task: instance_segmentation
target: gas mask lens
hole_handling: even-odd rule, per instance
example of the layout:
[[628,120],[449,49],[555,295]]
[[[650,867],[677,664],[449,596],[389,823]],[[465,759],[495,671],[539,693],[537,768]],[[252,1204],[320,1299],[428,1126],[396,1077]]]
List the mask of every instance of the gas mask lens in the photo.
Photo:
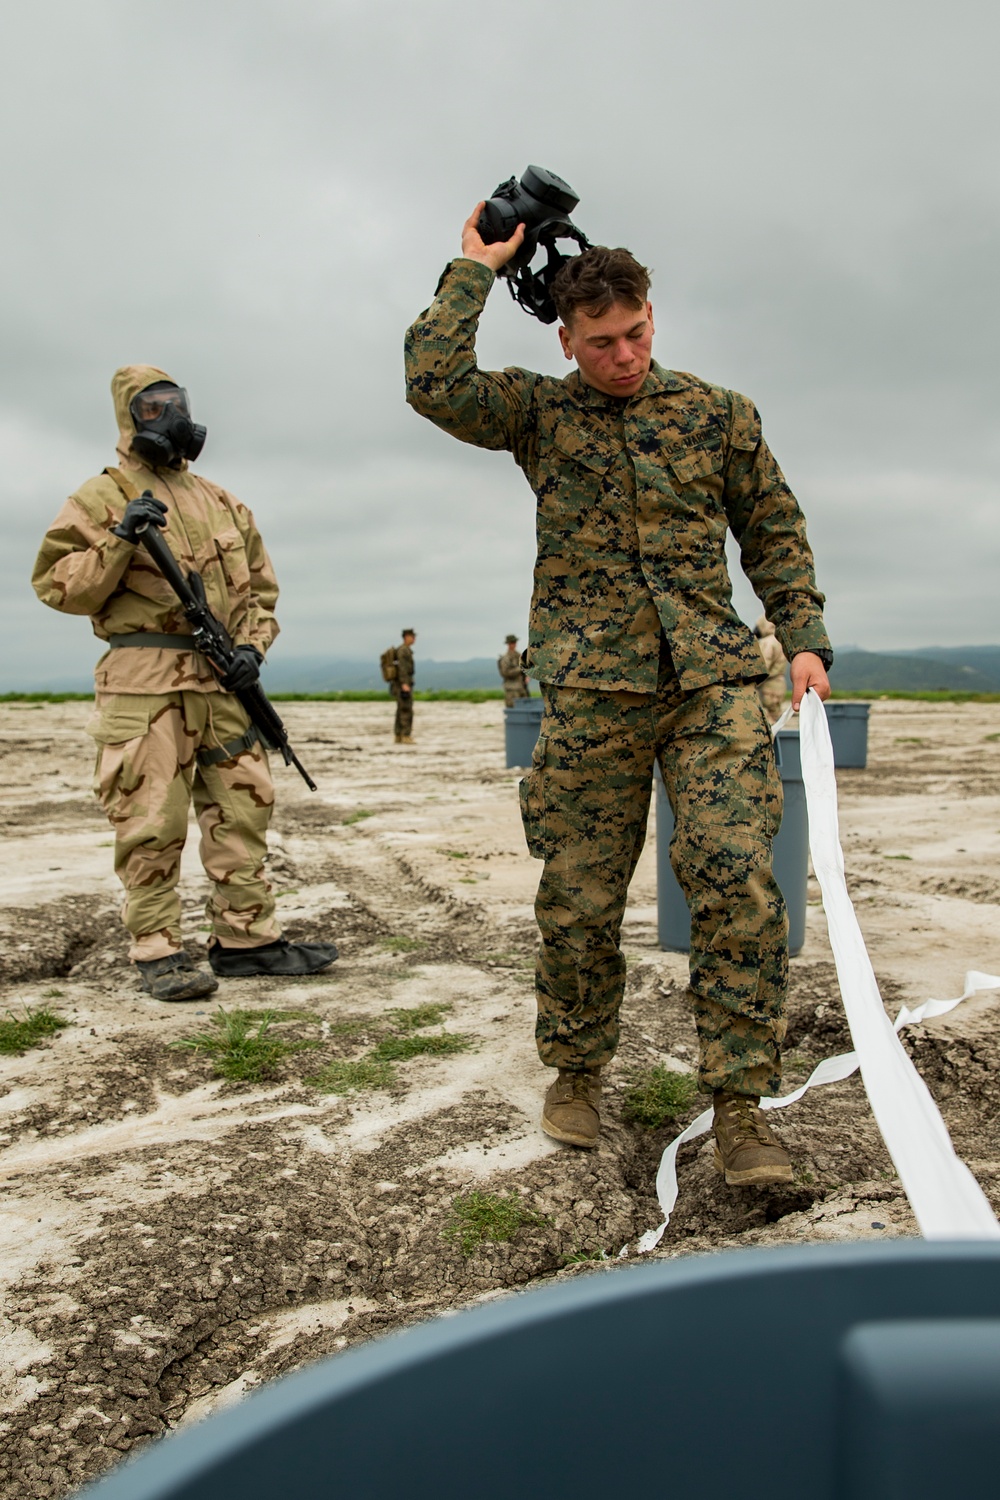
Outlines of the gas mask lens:
[[186,390],[176,386],[150,387],[140,392],[134,399],[131,406],[133,418],[140,422],[154,422],[161,418],[170,407],[175,407],[186,416],[190,416],[190,406]]

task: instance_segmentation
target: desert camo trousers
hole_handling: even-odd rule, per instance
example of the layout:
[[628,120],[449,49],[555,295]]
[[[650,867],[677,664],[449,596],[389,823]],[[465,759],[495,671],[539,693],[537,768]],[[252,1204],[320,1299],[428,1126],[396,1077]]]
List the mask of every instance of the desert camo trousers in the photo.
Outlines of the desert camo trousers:
[[778,1092],[788,964],[786,910],[771,870],[771,842],[781,818],[781,785],[756,683],[720,683],[683,693],[668,662],[655,695],[543,685],[545,710],[531,772],[521,783],[521,809],[530,852],[545,861],[535,905],[541,940],[536,962],[537,1044],[542,1062],[550,1066],[591,1069],[608,1063],[617,1049],[626,965],[619,943],[627,890],[644,845],[654,768],[658,759],[676,822],[669,857],[692,914],[689,993],[700,1041],[699,1087],[762,1095]]
[[200,858],[213,887],[206,910],[215,936],[228,948],[256,947],[280,937],[271,889],[264,876],[266,833],[273,807],[273,788],[266,754],[259,743],[214,766],[201,764],[197,752],[230,745],[246,732],[249,719],[236,697],[223,693],[178,692],[170,694],[101,696],[89,731],[98,743],[94,788],[115,832],[115,869],[125,889],[123,920],[131,935],[130,958],[144,961],[167,956],[181,949],[181,909],[177,886],[192,800],[201,832]]

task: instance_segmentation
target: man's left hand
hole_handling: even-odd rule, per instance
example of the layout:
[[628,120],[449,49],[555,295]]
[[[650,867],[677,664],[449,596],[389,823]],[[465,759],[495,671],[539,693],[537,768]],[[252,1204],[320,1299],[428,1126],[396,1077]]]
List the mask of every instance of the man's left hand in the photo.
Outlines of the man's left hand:
[[803,698],[809,688],[813,688],[823,702],[830,697],[831,689],[827,673],[819,656],[811,651],[803,651],[795,654],[791,661],[792,710],[798,712]]
[[243,691],[253,686],[259,679],[261,657],[255,649],[248,645],[241,645],[236,647],[231,668],[221,679],[221,686],[229,692]]

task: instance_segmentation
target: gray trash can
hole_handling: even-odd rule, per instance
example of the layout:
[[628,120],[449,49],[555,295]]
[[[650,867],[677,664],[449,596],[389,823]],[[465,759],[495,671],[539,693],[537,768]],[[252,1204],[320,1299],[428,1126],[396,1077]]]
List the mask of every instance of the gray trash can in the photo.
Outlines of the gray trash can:
[[517,700],[505,709],[505,743],[507,768],[530,766],[534,749],[539,733],[544,707],[543,699],[539,696]]
[[[236,1407],[160,1441],[87,1493],[91,1500],[430,1500],[469,1492],[482,1500],[599,1500],[642,1493],[728,1500],[741,1488],[762,1489],[771,1500],[935,1500],[996,1494],[997,1399],[1000,1394],[1000,1246],[995,1242],[944,1243],[899,1240],[696,1255],[597,1274],[527,1292],[376,1340],[267,1386]],[[731,1348],[735,1330],[771,1330],[778,1310],[788,1338],[768,1342],[758,1399],[720,1400],[720,1350]],[[555,1350],[560,1371],[591,1371],[601,1382],[599,1428],[590,1428],[581,1410],[580,1379],[548,1380],[542,1402],[530,1372],[551,1367]],[[740,1482],[737,1473],[761,1469],[766,1479]],[[762,1411],[775,1415],[763,1449]]]
[[[772,867],[788,911],[789,927],[789,952],[793,956],[800,952],[805,942],[808,868],[808,823],[801,765],[798,731],[781,730],[775,740],[775,753],[783,786],[784,806],[781,828],[773,843]],[[669,847],[674,829],[673,813],[657,766],[655,773],[658,907],[658,936],[661,949],[689,952],[691,923],[687,903],[670,864]]]
[[828,701],[825,706],[834,754],[834,763],[837,768],[865,768],[867,760],[868,722],[870,704],[866,702],[839,702]]

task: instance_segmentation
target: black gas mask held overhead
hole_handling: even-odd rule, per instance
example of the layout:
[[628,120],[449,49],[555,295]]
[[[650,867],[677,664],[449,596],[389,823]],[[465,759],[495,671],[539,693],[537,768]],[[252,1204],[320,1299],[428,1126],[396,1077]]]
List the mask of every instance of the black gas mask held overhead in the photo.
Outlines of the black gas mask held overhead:
[[[589,241],[568,217],[580,200],[570,186],[555,174],[537,166],[528,165],[520,181],[513,177],[500,184],[481,212],[477,227],[483,242],[489,244],[510,240],[520,222],[525,224],[525,239],[517,253],[497,274],[507,280],[512,297],[525,310],[546,324],[555,322],[558,315],[550,291],[552,280],[570,256],[556,250],[556,240],[567,239],[574,241],[581,251],[589,248]],[[540,246],[548,253],[545,265],[533,273],[530,264]]]
[[202,451],[207,435],[207,427],[192,422],[187,392],[173,383],[160,381],[148,386],[134,397],[129,408],[136,430],[131,445],[132,451],[152,467],[180,468],[182,461],[196,459]]

